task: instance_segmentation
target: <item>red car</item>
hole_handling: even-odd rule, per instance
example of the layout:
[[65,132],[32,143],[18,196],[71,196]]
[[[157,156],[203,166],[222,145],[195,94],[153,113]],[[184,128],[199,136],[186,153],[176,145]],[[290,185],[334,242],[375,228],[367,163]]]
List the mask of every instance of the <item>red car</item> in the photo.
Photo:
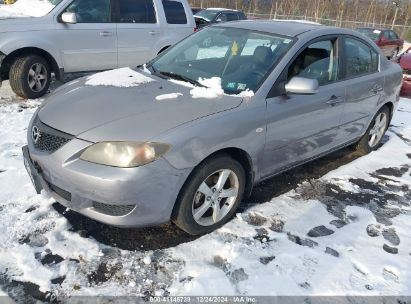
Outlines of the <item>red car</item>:
[[392,30],[387,29],[365,28],[358,28],[357,31],[358,31],[371,39],[381,48],[383,52],[386,57],[391,59],[396,57],[402,51],[404,43],[404,40],[400,39],[398,35]]
[[401,90],[401,95],[404,96],[411,96],[411,46],[410,48],[398,57],[397,61],[400,65],[403,70],[403,84]]

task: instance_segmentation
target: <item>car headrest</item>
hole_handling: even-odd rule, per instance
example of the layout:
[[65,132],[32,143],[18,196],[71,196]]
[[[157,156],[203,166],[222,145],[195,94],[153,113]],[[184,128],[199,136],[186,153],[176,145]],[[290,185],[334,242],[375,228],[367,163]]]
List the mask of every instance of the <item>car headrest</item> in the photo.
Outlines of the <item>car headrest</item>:
[[273,56],[273,52],[272,52],[271,48],[263,46],[258,46],[255,50],[253,56],[253,62],[257,64],[260,64],[271,65],[272,60]]
[[309,66],[317,61],[330,57],[328,51],[324,49],[312,48],[307,48],[304,52],[304,66],[305,68]]

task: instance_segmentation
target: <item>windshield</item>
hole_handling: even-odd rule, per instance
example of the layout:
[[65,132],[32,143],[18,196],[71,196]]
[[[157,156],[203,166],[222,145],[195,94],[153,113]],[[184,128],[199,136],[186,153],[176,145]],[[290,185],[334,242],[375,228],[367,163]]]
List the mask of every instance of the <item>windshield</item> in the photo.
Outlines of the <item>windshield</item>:
[[202,10],[194,15],[194,17],[200,17],[206,19],[208,21],[210,21],[214,19],[218,12],[217,10]]
[[356,30],[374,41],[377,41],[379,38],[381,34],[381,31],[379,30],[373,29],[369,29],[361,28]]
[[0,18],[8,18],[29,17],[40,17],[46,15],[53,10],[56,6],[62,2],[62,0],[19,0],[11,5],[0,6]]
[[226,94],[238,94],[247,90],[255,92],[265,77],[278,62],[281,57],[288,51],[293,42],[293,38],[236,28],[208,27],[187,38],[153,61],[151,65],[154,72],[160,75],[191,82],[198,85],[201,80],[216,77],[220,78],[222,88]]

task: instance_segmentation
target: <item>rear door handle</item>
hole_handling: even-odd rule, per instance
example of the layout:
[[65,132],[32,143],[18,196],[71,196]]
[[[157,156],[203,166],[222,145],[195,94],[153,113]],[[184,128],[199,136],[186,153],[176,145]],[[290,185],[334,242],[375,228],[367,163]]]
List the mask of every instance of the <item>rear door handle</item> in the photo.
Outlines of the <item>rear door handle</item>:
[[344,102],[344,98],[340,96],[332,95],[334,96],[331,96],[329,100],[328,99],[327,104],[332,105],[330,106],[334,106]]
[[149,31],[149,34],[152,35],[157,35],[161,33],[158,31]]
[[106,37],[113,36],[114,33],[112,32],[106,31],[102,31],[104,32],[101,32],[98,34],[102,37]]

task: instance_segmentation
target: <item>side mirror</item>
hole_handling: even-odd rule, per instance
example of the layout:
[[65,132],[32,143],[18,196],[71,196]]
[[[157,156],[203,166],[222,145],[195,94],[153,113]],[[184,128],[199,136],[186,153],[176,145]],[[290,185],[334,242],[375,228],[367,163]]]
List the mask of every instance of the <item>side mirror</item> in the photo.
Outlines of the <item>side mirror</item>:
[[221,18],[217,18],[216,21],[217,23],[222,22],[222,19]]
[[70,12],[66,12],[61,15],[61,19],[63,23],[72,24],[76,24],[77,22],[77,18],[75,13]]
[[318,93],[319,87],[319,85],[318,81],[319,80],[300,77],[294,77],[285,85],[285,89],[287,93],[312,95]]

